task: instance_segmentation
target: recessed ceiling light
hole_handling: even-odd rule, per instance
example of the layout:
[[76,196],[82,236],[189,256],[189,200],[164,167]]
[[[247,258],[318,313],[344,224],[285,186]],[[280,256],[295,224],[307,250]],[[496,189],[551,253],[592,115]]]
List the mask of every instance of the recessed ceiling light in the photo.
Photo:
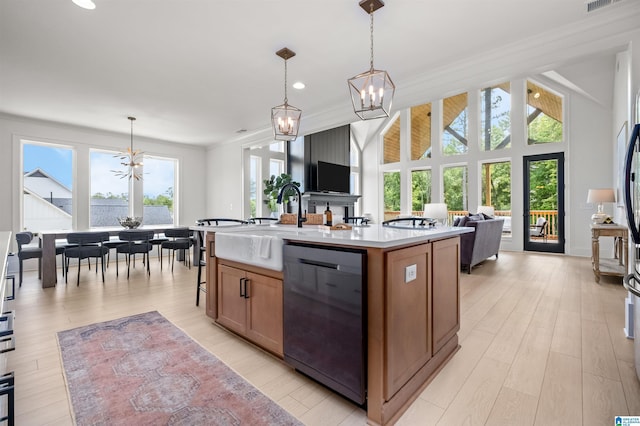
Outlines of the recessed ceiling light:
[[304,89],[306,87],[304,83],[297,81],[299,82],[295,82],[292,87],[299,90]]
[[96,8],[96,5],[94,4],[92,0],[72,0],[74,4],[85,9],[92,10]]

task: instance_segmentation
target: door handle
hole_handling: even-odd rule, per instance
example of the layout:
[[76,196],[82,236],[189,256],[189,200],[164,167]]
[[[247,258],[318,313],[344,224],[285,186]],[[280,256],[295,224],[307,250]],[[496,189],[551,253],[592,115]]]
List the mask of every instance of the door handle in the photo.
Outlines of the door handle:
[[240,278],[239,282],[240,296],[244,298],[245,297],[246,285],[244,285],[244,280],[245,282],[246,278]]
[[633,211],[639,207],[633,204],[634,188],[632,188],[632,183],[638,178],[632,169],[634,152],[636,154],[638,147],[636,146],[638,139],[640,136],[640,125],[636,124],[634,127],[627,150],[625,160],[625,177],[624,194],[628,225],[630,229],[633,241],[637,244],[640,243],[640,233],[634,212]]
[[248,293],[247,283],[251,281],[247,278],[244,278],[244,296],[246,299],[250,298],[249,294]]

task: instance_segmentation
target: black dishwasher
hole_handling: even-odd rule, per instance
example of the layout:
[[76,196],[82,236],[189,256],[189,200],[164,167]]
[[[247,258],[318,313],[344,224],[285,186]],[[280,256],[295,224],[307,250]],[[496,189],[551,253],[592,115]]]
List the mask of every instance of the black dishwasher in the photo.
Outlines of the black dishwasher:
[[284,359],[289,365],[355,402],[362,405],[365,401],[366,377],[366,303],[364,277],[366,253],[362,251],[293,244],[284,245]]

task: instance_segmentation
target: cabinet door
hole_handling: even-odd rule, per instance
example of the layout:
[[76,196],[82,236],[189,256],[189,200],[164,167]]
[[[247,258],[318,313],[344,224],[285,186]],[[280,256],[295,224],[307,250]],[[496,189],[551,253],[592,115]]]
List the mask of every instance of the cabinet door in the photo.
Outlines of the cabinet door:
[[246,272],[223,265],[218,265],[218,275],[217,279],[218,295],[218,315],[217,322],[234,331],[244,334],[246,330],[246,322],[247,314],[246,307],[247,305],[245,297],[240,294],[244,292],[244,284],[242,279],[246,277]]
[[433,263],[434,267],[433,274],[432,296],[433,300],[433,351],[434,355],[459,330],[460,314],[459,305],[460,237],[433,242]]
[[384,400],[389,400],[431,357],[431,312],[430,308],[431,268],[431,243],[393,251],[387,254],[386,325],[386,334],[387,374],[384,387]]
[[247,338],[268,350],[282,356],[283,352],[283,284],[281,280],[252,273],[247,273],[247,307],[248,311],[247,322]]

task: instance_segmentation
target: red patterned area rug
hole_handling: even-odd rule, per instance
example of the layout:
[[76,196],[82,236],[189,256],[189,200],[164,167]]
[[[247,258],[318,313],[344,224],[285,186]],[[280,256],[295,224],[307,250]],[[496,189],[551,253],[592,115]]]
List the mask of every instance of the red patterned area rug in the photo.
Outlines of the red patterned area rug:
[[77,425],[300,425],[302,424],[158,313],[155,311],[60,332],[58,336],[67,383]]

